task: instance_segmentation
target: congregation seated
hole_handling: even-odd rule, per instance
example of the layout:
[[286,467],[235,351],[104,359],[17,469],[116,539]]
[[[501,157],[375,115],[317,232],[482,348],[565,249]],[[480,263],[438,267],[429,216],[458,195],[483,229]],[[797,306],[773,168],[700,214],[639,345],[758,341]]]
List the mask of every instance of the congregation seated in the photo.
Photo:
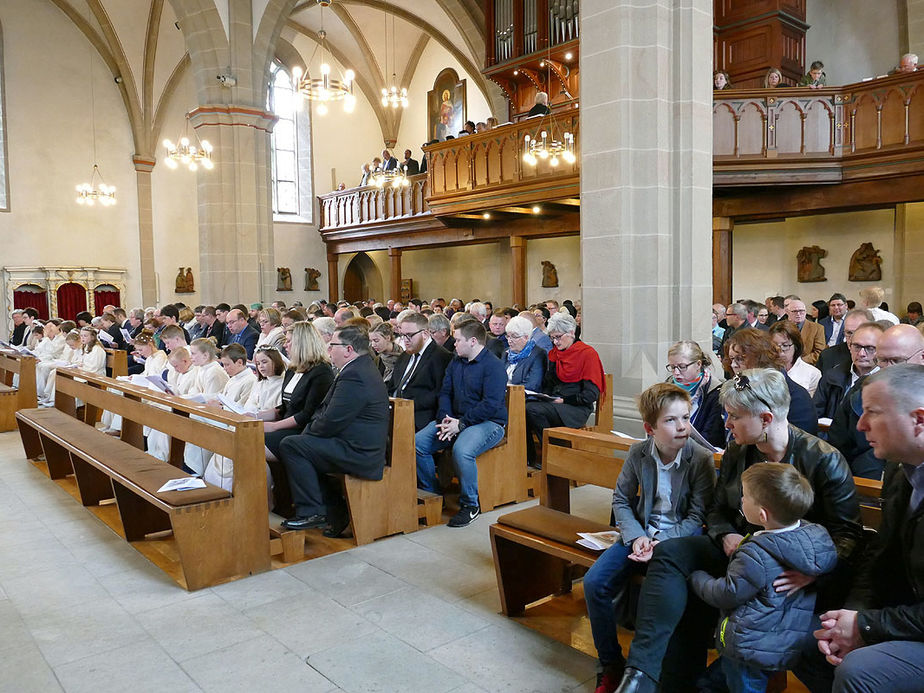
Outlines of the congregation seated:
[[[79,366],[82,356],[80,331],[73,327],[65,334],[65,347],[62,352],[60,359],[45,364],[41,363],[37,366],[37,394],[40,406],[53,407],[55,391],[55,372],[59,364]],[[44,386],[39,389],[38,385],[40,378],[44,378]],[[73,325],[73,321],[66,321]]]
[[[308,425],[332,385],[334,378],[327,346],[312,322],[297,322],[286,330],[286,348],[289,355],[289,365],[284,374],[281,391],[281,402],[275,409],[261,410],[258,414],[264,421],[266,461],[271,471],[276,512],[287,517],[292,514],[292,498],[288,482],[288,475],[281,461],[281,444],[285,438],[301,433]],[[271,348],[267,347],[261,351],[272,352]]]
[[228,376],[221,366],[219,359],[219,349],[213,338],[201,338],[193,341],[189,348],[192,361],[196,367],[196,379],[194,391],[206,395],[214,395],[223,389],[228,380]]
[[344,473],[367,479],[381,479],[384,471],[387,439],[389,427],[389,401],[385,385],[371,357],[368,334],[358,327],[348,326],[336,330],[328,346],[331,362],[340,372],[302,434],[287,436],[280,445],[280,456],[287,472],[295,509],[295,517],[282,523],[287,529],[306,529],[326,527],[325,536],[338,537],[347,529],[350,519],[339,480],[329,474]]
[[245,312],[240,308],[233,308],[227,314],[225,324],[227,332],[227,338],[224,345],[235,343],[240,344],[244,347],[247,353],[247,358],[251,360],[258,341],[258,332],[249,323]]
[[598,658],[597,690],[613,692],[622,678],[625,662],[617,637],[618,618],[630,609],[626,585],[630,577],[643,571],[658,544],[679,537],[700,534],[714,493],[715,472],[712,454],[691,439],[691,398],[685,389],[669,383],[660,383],[650,387],[639,396],[638,407],[648,439],[632,445],[620,471],[612,502],[613,515],[619,529],[619,540],[599,557],[583,578],[584,595]]
[[812,397],[815,393],[822,375],[818,369],[801,358],[803,354],[803,343],[801,333],[793,322],[787,320],[775,322],[770,328],[769,333],[771,339],[778,347],[786,373],[794,381],[806,389]]
[[818,589],[819,609],[842,602],[849,580],[849,563],[862,538],[858,499],[850,471],[842,455],[835,448],[787,422],[790,397],[785,375],[776,368],[744,369],[722,385],[720,400],[727,413],[726,425],[733,438],[725,451],[715,489],[715,499],[707,514],[705,535],[679,538],[656,546],[641,591],[635,620],[636,632],[628,656],[620,691],[655,691],[659,683],[663,690],[687,690],[703,675],[709,638],[704,636],[718,620],[715,611],[689,592],[688,578],[695,570],[705,570],[714,576],[723,574],[745,537],[760,529],[739,513],[742,503],[741,474],[759,462],[780,462],[794,467],[809,481],[815,496],[804,518],[825,528],[834,542],[839,560],[837,569],[822,581],[791,568],[778,575],[772,584],[775,591],[792,593],[803,588]]
[[788,421],[793,425],[813,435],[818,431],[817,415],[811,397],[806,389],[791,379],[784,369],[782,357],[777,347],[767,333],[750,328],[746,328],[735,332],[726,342],[723,363],[725,370],[735,375],[749,369],[775,369],[782,373],[790,395],[790,402],[787,406]]
[[528,464],[536,468],[540,466],[532,440],[534,435],[541,442],[544,429],[557,426],[580,427],[585,425],[596,403],[604,390],[604,370],[598,354],[594,348],[576,338],[577,322],[569,313],[558,312],[548,320],[548,336],[554,347],[548,354],[549,365],[544,378],[541,392],[552,399],[526,402],[527,454]]
[[848,346],[851,356],[851,361],[842,362],[827,371],[822,378],[813,399],[818,416],[832,418],[850,388],[854,386],[858,379],[878,370],[877,359],[877,344],[883,332],[883,326],[876,322],[867,322],[860,325],[853,333]]
[[258,337],[256,346],[259,347],[265,345],[274,346],[278,349],[284,349],[285,339],[284,330],[282,324],[282,316],[276,308],[269,307],[259,311],[257,319],[260,330]]
[[[511,385],[522,385],[527,392],[540,392],[548,365],[547,352],[535,343],[531,338],[533,330],[533,323],[528,319],[519,315],[512,318],[506,323],[505,330],[508,347],[502,355],[502,359],[507,373],[507,383]],[[493,321],[497,316],[492,316]]]
[[436,343],[452,354],[454,351],[454,342],[450,320],[445,314],[436,313],[428,318],[430,332],[431,336]]
[[419,431],[436,419],[440,392],[447,366],[452,359],[452,354],[435,341],[430,332],[430,321],[423,314],[407,310],[398,315],[393,337],[403,345],[404,350],[395,363],[392,373],[386,384],[390,396],[414,400],[415,431]]
[[508,346],[508,339],[506,331],[506,326],[510,318],[504,313],[504,309],[498,308],[491,313],[486,326],[490,333],[491,340],[489,340],[488,347],[498,358],[502,358]]
[[403,352],[401,346],[395,343],[394,331],[390,322],[384,322],[370,331],[367,329],[372,350],[378,356],[378,366],[384,381],[388,381],[391,377],[396,363]]
[[478,320],[461,313],[452,318],[462,318],[454,328],[455,356],[446,369],[439,395],[436,417],[415,434],[415,442],[418,488],[439,495],[440,489],[433,453],[451,447],[453,469],[460,485],[459,510],[448,523],[450,527],[464,527],[476,519],[480,512],[476,457],[500,443],[503,438],[507,415],[505,400],[506,374],[501,361],[485,348],[486,334],[484,327]]
[[724,449],[726,440],[722,408],[719,402],[719,389],[722,383],[711,371],[711,362],[696,342],[688,341],[679,341],[669,348],[666,369],[669,373],[667,381],[679,387],[688,393],[691,398],[690,423],[705,440],[718,449]]

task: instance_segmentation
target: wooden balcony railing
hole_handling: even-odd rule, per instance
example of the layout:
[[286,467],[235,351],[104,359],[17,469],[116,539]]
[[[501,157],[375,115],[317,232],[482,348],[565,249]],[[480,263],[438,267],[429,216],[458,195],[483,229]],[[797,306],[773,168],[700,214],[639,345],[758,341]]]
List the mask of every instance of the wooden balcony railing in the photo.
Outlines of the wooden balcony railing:
[[816,90],[792,88],[714,92],[713,116],[714,185],[719,186],[840,182],[919,173],[924,169],[924,70],[853,84]]
[[423,215],[429,215],[429,208],[426,201],[428,186],[427,173],[409,177],[409,186],[395,189],[390,187],[380,188],[374,186],[358,187],[329,193],[319,197],[321,217],[321,230],[338,229],[370,228],[403,220],[408,221]]
[[580,152],[579,113],[576,109],[563,116],[555,116],[554,134],[559,140],[565,131],[575,134],[575,164],[569,164],[561,158],[555,168],[546,160],[540,160],[537,166],[531,166],[522,161],[524,138],[526,134],[536,139],[542,130],[552,131],[552,119],[537,117],[502,126],[490,131],[434,144],[428,147],[430,186],[428,204],[435,214],[457,214],[506,205],[515,205],[578,196],[580,187]]

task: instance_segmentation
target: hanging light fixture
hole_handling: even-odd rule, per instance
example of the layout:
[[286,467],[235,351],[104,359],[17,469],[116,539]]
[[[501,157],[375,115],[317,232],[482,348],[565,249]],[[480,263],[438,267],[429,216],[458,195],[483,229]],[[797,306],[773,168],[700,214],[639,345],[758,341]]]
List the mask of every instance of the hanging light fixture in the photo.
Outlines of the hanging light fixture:
[[[569,164],[573,164],[576,160],[574,149],[574,134],[557,128],[557,123],[550,109],[549,113],[542,118],[541,123],[542,128],[537,139],[529,134],[524,135],[524,151],[522,157],[523,161],[531,166],[536,166],[540,160],[547,161],[551,167],[557,167],[562,159]],[[550,61],[551,48],[550,46],[548,59],[540,63],[540,67],[548,65],[548,77],[547,84],[551,84],[552,70]],[[547,125],[545,119],[549,120]]]
[[347,69],[342,76],[331,78],[331,65],[326,58],[330,52],[327,43],[327,34],[323,27],[324,9],[332,3],[328,0],[318,0],[321,10],[320,20],[321,28],[318,33],[318,42],[308,64],[309,70],[316,54],[321,50],[319,71],[320,77],[311,78],[307,73],[303,75],[301,68],[295,67],[292,72],[294,90],[302,99],[317,103],[316,113],[323,116],[329,111],[328,103],[343,100],[345,113],[350,113],[355,109],[356,98],[353,92],[353,83],[356,75],[352,69]]
[[397,168],[386,171],[379,169],[374,172],[372,176],[372,184],[379,188],[389,187],[396,189],[409,186],[409,182],[406,172],[406,166],[400,166]]
[[[407,89],[404,87],[399,88],[396,73],[395,30],[395,21],[394,14],[392,14],[392,83],[390,87],[383,87],[381,91],[382,95],[381,102],[383,107],[390,107],[396,110],[399,106],[402,108],[407,108],[409,103],[407,95]],[[386,73],[388,68],[388,39],[387,35],[388,15],[388,6],[386,0],[385,7],[385,26],[386,30],[385,43],[385,67]]]
[[195,139],[195,144],[189,139],[189,115],[187,112],[184,134],[179,139],[176,145],[168,139],[163,140],[163,145],[167,151],[167,157],[164,162],[170,169],[177,169],[180,164],[187,166],[190,171],[196,171],[200,164],[207,170],[213,169],[214,165],[211,159],[212,145],[206,140],[200,141],[194,129],[193,135]]
[[[86,206],[94,206],[97,201],[105,208],[116,204],[116,188],[105,183],[100,172],[97,160],[96,144],[95,97],[93,81],[93,49],[91,45],[89,52],[89,70],[92,141],[92,152],[93,164],[89,181],[76,186],[77,195],[76,203]],[[87,21],[89,25],[90,9],[88,4],[88,12]]]

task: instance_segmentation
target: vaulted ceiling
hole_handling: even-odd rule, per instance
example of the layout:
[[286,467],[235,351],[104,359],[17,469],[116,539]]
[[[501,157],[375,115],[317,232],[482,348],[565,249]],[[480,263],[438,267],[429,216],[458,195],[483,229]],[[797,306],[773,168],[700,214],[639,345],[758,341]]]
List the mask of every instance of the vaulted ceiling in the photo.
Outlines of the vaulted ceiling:
[[[484,11],[481,0],[416,0],[410,4],[389,0],[334,0],[331,6],[323,9],[316,0],[297,0],[284,26],[283,37],[304,36],[315,41],[322,24],[334,57],[357,71],[358,83],[375,109],[381,109],[376,93],[395,74],[404,86],[411,82],[421,54],[430,41],[438,42],[468,72],[490,103],[497,100],[497,92],[480,73],[485,54]],[[159,137],[165,107],[189,64],[183,32],[179,28],[171,0],[44,0],[57,6],[83,33],[99,53],[114,77],[118,77],[138,153],[151,153]],[[228,17],[228,3],[240,0],[198,0],[201,6],[213,4],[223,19]],[[252,0],[255,11],[262,12],[267,0]],[[376,112],[385,129],[387,114]],[[386,46],[386,13],[388,25]],[[392,42],[392,21],[395,38]]]

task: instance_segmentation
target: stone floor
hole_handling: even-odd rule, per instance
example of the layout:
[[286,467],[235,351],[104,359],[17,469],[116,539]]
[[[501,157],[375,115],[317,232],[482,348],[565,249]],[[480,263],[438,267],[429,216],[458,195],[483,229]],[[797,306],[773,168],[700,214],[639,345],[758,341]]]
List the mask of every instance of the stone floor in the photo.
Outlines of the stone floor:
[[484,516],[465,529],[431,528],[194,593],[184,591],[24,459],[17,433],[0,435],[0,691],[236,691],[268,690],[272,693],[346,691],[473,693],[483,691],[538,692],[593,691],[594,663],[590,657],[501,616],[487,527],[511,506]]

